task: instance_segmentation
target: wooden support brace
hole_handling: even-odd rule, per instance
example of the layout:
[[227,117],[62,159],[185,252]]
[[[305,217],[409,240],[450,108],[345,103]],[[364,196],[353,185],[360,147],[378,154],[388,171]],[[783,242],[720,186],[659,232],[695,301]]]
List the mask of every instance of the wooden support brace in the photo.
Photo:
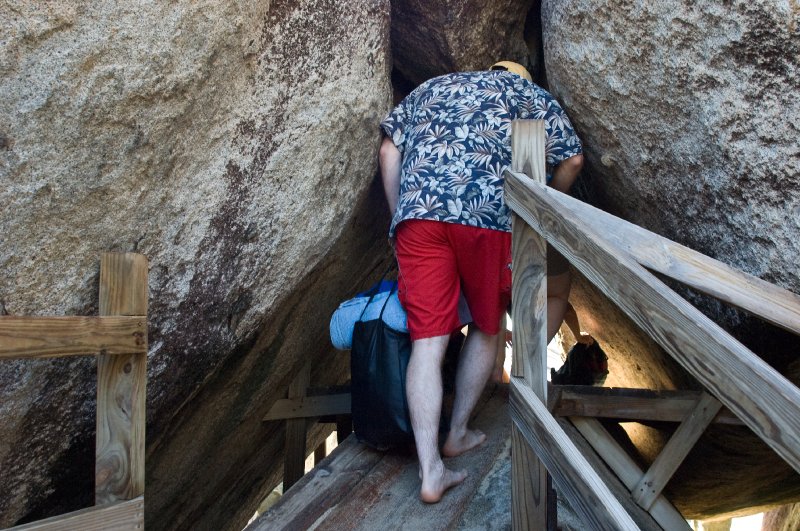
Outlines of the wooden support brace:
[[[682,422],[693,411],[701,395],[701,391],[657,391],[638,389],[549,385],[548,408],[555,416],[608,418],[616,420]],[[726,408],[722,408],[717,416],[713,419],[714,423],[734,425],[743,425],[742,421]]]
[[351,414],[351,393],[340,393],[338,394],[314,396],[304,396],[299,398],[278,400],[263,419],[264,421],[303,418],[319,417],[331,415],[338,415]]
[[[95,502],[97,506],[123,500],[129,500],[143,495],[145,484],[145,409],[146,387],[147,336],[146,327],[141,339],[141,347],[130,353],[97,355],[97,412]],[[104,253],[101,257],[99,300],[100,316],[136,316],[146,323],[148,296],[147,277],[149,264],[145,256],[133,253]]]
[[[605,463],[616,475],[629,491],[635,489],[643,475],[643,472],[636,463],[596,419],[579,417],[571,417],[570,420]],[[690,530],[688,523],[679,512],[663,495],[659,495],[648,511],[661,527],[668,531]]]
[[704,392],[699,399],[694,409],[681,424],[648,470],[641,479],[633,490],[632,494],[637,503],[644,508],[649,510],[653,503],[660,494],[669,480],[710,423],[717,414],[722,406],[712,395]]
[[[285,454],[283,488],[285,492],[304,475],[306,454],[306,418],[293,418],[286,421]],[[305,396],[310,383],[310,365],[306,362],[289,385],[288,399],[299,399]]]
[[[617,498],[548,411],[544,403],[539,399],[521,378],[511,377],[510,411],[513,421],[526,441],[531,445],[552,474],[559,491],[566,495],[573,509],[579,513],[587,529],[639,530],[639,528]],[[523,529],[545,529],[538,527],[523,527]]]
[[59,317],[34,317],[0,316],[0,359],[43,358],[83,355],[147,353],[146,331],[147,327],[146,319],[138,316],[118,316],[96,317],[73,316]]

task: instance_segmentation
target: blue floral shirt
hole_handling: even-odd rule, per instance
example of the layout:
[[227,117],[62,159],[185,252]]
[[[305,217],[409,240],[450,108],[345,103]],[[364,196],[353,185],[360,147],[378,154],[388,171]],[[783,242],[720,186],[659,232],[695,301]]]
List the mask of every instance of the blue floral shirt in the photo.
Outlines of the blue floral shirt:
[[546,160],[549,168],[582,152],[581,144],[567,116],[556,100],[543,89],[514,74],[504,71],[483,71],[450,74],[430,79],[415,89],[380,124],[402,154],[400,197],[390,229],[392,237],[399,222],[409,219],[423,219],[454,223],[504,231],[511,231],[511,213],[503,200],[503,174],[511,162],[511,122],[515,119],[544,119],[546,134]]

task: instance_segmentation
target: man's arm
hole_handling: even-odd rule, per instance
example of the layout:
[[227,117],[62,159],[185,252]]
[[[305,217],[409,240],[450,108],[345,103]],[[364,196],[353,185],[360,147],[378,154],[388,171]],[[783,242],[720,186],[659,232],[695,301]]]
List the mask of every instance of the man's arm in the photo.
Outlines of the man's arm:
[[583,165],[583,154],[578,154],[562,161],[556,166],[550,186],[563,193],[568,193]]
[[389,137],[384,137],[383,141],[381,145],[379,158],[383,184],[385,193],[391,216],[394,216],[399,198],[402,154]]

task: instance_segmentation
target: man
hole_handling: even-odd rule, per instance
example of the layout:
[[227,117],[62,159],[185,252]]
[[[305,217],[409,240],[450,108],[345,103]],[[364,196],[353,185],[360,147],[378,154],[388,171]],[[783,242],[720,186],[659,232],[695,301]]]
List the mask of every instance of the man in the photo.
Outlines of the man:
[[[503,173],[511,162],[510,142],[511,122],[515,119],[545,119],[547,163],[555,169],[549,184],[560,191],[568,191],[582,166],[582,147],[565,113],[551,95],[531,82],[530,74],[519,64],[503,61],[488,71],[449,74],[428,80],[406,97],[380,124],[386,135],[379,154],[384,187],[392,218],[390,230],[399,266],[399,296],[407,312],[413,348],[405,382],[420,467],[422,501],[437,503],[447,489],[465,480],[466,472],[446,469],[438,448],[438,430],[442,399],[441,366],[450,333],[459,326],[457,308],[460,293],[465,297],[473,320],[459,360],[450,430],[441,451],[445,457],[457,456],[481,444],[487,435],[467,428],[468,419],[493,369],[501,320],[510,299],[511,276],[510,265],[510,212],[503,200]],[[563,319],[569,288],[569,271],[565,260],[558,268],[548,267],[548,309],[548,334],[553,320],[553,335]]]

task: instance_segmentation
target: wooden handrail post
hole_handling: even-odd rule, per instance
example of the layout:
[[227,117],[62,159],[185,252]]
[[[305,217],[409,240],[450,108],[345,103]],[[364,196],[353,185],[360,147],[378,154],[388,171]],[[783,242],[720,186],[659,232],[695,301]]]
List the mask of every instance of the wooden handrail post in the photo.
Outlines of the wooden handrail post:
[[101,353],[97,358],[97,414],[95,504],[100,505],[122,500],[130,500],[144,494],[145,480],[145,415],[147,343],[146,323],[148,300],[147,276],[148,272],[148,262],[145,256],[134,253],[103,253],[101,260],[99,300],[100,316],[139,316],[143,321],[143,352],[124,354]]
[[[522,378],[544,404],[547,400],[546,393],[546,241],[515,213],[512,217],[512,314],[513,324],[512,377]],[[547,471],[523,437],[516,425],[512,423],[512,520],[514,529],[551,529],[555,523],[555,515],[550,514],[550,527],[548,527],[547,498]],[[515,120],[512,125],[512,170],[526,173],[535,180],[545,183],[545,139],[544,122],[540,120]]]
[[[306,455],[306,438],[307,432],[306,428],[307,418],[293,418],[286,421],[285,450],[283,489],[284,493],[304,475]],[[287,398],[292,399],[301,398],[306,396],[310,381],[310,364],[305,362],[290,384]]]

